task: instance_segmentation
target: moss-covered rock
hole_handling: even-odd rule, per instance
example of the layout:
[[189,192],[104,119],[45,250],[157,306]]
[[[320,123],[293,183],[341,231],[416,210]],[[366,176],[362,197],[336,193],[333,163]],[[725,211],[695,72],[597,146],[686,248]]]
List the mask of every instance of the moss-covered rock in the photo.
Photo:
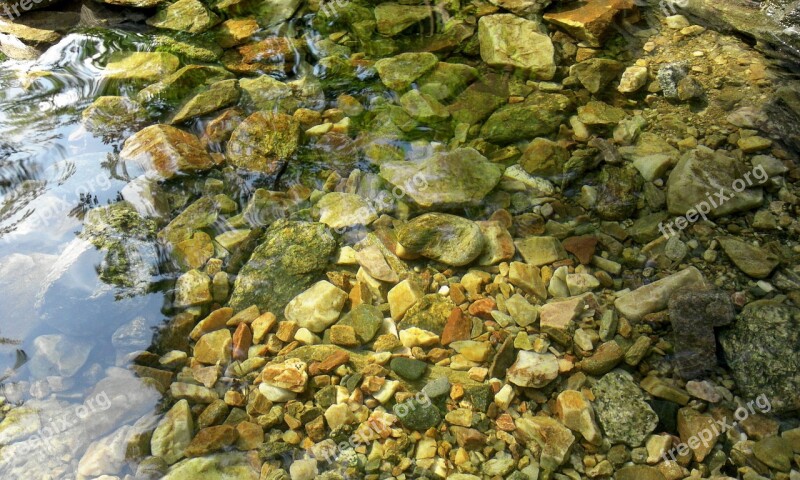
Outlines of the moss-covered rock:
[[181,123],[196,117],[208,114],[233,104],[238,101],[240,94],[238,87],[238,81],[234,79],[218,81],[208,87],[208,89],[201,92],[191,98],[177,111],[169,123],[176,124]]
[[233,132],[227,146],[228,160],[237,167],[263,173],[269,176],[277,176],[297,149],[300,141],[300,129],[299,122],[291,116],[285,114],[266,112],[256,112],[244,120]]
[[179,0],[159,10],[157,14],[147,20],[147,24],[157,28],[180,31],[191,33],[201,33],[213,27],[221,21],[219,17],[207,8],[203,3],[198,0]]
[[144,105],[159,108],[174,107],[210,85],[223,80],[233,79],[234,75],[227,71],[218,67],[198,65],[190,65],[177,70],[173,74],[160,77],[157,82],[143,89],[137,96],[137,100]]
[[419,206],[434,209],[460,207],[478,204],[498,183],[502,174],[502,168],[488,161],[483,155],[471,148],[463,148],[448,152],[440,152],[421,162],[386,162],[381,165],[380,176],[392,185],[398,188]]
[[492,114],[481,129],[481,135],[488,141],[503,144],[523,140],[528,140],[541,136],[547,136],[555,132],[558,128],[567,118],[573,107],[572,103],[569,98],[561,94],[538,93],[530,95],[523,103],[512,104],[502,107]]
[[119,52],[111,55],[109,61],[106,65],[105,78],[115,81],[150,82],[155,82],[175,72],[180,67],[180,60],[174,55],[164,52]]
[[132,132],[140,129],[148,119],[147,113],[139,103],[126,97],[116,96],[103,96],[98,98],[82,112],[83,127],[92,134],[103,137],[112,136],[118,137],[127,132]]
[[236,311],[256,304],[262,311],[270,311],[282,317],[286,305],[296,296],[307,289],[324,271],[337,244],[329,229],[320,223],[294,222],[279,220],[268,229],[261,244],[256,248],[248,262],[239,272],[229,304]]

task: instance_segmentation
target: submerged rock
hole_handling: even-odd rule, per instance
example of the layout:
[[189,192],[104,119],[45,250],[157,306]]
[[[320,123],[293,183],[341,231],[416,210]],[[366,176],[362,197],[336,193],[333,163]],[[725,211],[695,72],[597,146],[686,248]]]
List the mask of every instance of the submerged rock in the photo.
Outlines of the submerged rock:
[[[541,24],[509,14],[498,14],[481,17],[479,21],[479,37],[481,58],[489,65],[495,67],[513,67],[522,69],[531,74],[535,78],[541,80],[549,80],[553,78],[556,70],[555,51],[552,41]],[[519,45],[526,45],[520,49]]]
[[749,172],[743,162],[720,150],[716,151],[704,147],[700,147],[685,154],[671,173],[667,185],[667,203],[670,214],[685,215],[689,212],[705,211],[708,216],[717,217],[748,210],[760,206],[763,199],[763,191],[760,187],[768,178],[757,178],[753,172]]
[[336,241],[326,226],[319,223],[293,222],[278,220],[265,233],[264,240],[255,250],[247,263],[241,270],[235,282],[229,305],[237,311],[257,304],[261,311],[281,314],[290,300],[308,288],[317,277],[322,274],[336,248]]
[[621,442],[633,447],[641,446],[649,434],[654,431],[658,423],[658,416],[647,403],[643,392],[630,378],[627,374],[615,371],[608,373],[602,377],[592,389],[596,399],[594,405],[598,420],[607,438],[613,443]]
[[111,80],[151,82],[155,82],[176,71],[180,65],[180,60],[172,54],[163,52],[133,52],[131,53],[117,53],[112,55],[106,66],[105,77]]
[[198,0],[179,0],[174,3],[170,4],[162,9],[154,16],[147,20],[147,24],[157,28],[181,31],[192,33],[201,33],[209,29],[219,23],[221,19]]
[[409,88],[413,82],[434,68],[438,61],[437,57],[433,53],[403,53],[394,57],[381,59],[375,63],[375,67],[383,83],[389,88],[399,91],[403,91]]
[[475,222],[457,216],[441,213],[428,213],[411,220],[399,229],[397,233],[397,240],[407,252],[418,254],[449,265],[460,266],[467,265],[477,258],[483,250],[485,244],[485,240],[480,228]]
[[194,423],[188,401],[184,399],[179,401],[167,412],[159,423],[154,432],[151,440],[151,446],[152,454],[162,458],[169,464],[175,463],[184,456],[184,451],[191,441],[193,435]]
[[374,10],[377,28],[378,33],[388,36],[394,36],[402,32],[406,29],[414,25],[427,19],[434,21],[432,17],[433,11],[430,6],[424,5],[403,5],[391,2],[385,2],[376,6]]
[[167,125],[152,125],[138,132],[126,141],[120,154],[120,159],[142,168],[148,175],[168,179],[180,173],[188,173],[206,170],[214,166],[214,162],[196,136],[174,127]]
[[201,92],[189,99],[174,115],[169,122],[175,124],[181,123],[194,118],[214,112],[237,102],[240,94],[237,87],[238,81],[234,79],[218,81],[209,86],[207,90]]
[[480,133],[487,141],[505,144],[521,140],[530,140],[536,137],[547,136],[555,132],[562,123],[566,121],[567,116],[572,109],[572,102],[563,94],[535,93],[526,98],[524,102],[505,106],[494,112],[484,124],[481,129]]
[[502,170],[499,166],[488,161],[483,155],[471,148],[462,148],[447,152],[440,152],[421,162],[387,162],[381,165],[380,176],[409,197],[420,207],[434,209],[460,207],[478,204],[498,183],[502,175]]
[[227,146],[228,157],[231,163],[238,167],[264,173],[270,176],[275,176],[281,171],[298,147],[300,139],[300,126],[298,121],[287,115],[278,113],[256,112],[244,120],[233,132]]
[[800,310],[795,307],[757,302],[746,307],[738,316],[729,329],[724,330],[719,336],[725,358],[732,371],[738,390],[748,399],[760,399],[759,407],[764,401],[759,397],[764,395],[775,412],[786,412],[800,410],[800,396],[796,395],[800,387],[800,320]]
[[126,97],[118,96],[103,96],[98,98],[88,107],[81,114],[84,127],[91,133],[100,136],[112,135],[119,136],[129,131],[138,131],[147,120],[147,113],[140,104]]
[[688,289],[675,292],[669,299],[669,315],[675,339],[675,353],[674,360],[680,375],[685,379],[696,378],[712,370],[717,365],[715,328],[727,325],[732,321],[735,313],[729,297],[725,292],[713,290],[705,291],[701,290]]
[[767,278],[780,263],[780,258],[773,252],[761,247],[757,247],[749,243],[734,237],[722,237],[717,240],[726,254],[736,266],[746,274],[754,278],[760,279]]

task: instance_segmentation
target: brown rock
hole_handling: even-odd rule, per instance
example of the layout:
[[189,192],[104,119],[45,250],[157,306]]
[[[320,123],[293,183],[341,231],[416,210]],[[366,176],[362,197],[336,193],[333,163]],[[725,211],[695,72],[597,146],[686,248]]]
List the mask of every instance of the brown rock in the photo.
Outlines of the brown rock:
[[596,250],[597,238],[589,235],[571,237],[564,240],[562,244],[564,248],[567,252],[571,253],[577,257],[581,264],[587,265],[591,262]]
[[589,0],[581,2],[571,3],[557,11],[544,14],[544,20],[561,28],[577,39],[581,40],[594,47],[601,47],[604,40],[611,31],[615,20],[623,11],[632,11],[635,7],[633,0]]
[[200,430],[185,450],[183,454],[187,457],[196,457],[220,450],[227,446],[231,445],[236,441],[237,435],[236,429],[230,425],[220,425],[205,428]]
[[347,363],[350,359],[349,353],[343,350],[336,350],[324,360],[320,362],[314,362],[309,367],[309,373],[311,376],[315,376],[331,372],[341,365]]
[[[678,411],[677,420],[677,429],[682,442],[688,445],[693,452],[695,461],[702,462],[711,451],[717,442],[719,435],[714,418],[710,415],[701,413],[689,407],[683,407]],[[702,441],[698,441],[706,436],[710,436],[710,440]]]
[[248,359],[248,351],[252,343],[252,333],[250,327],[245,323],[240,323],[234,332],[232,341],[233,347],[232,355],[233,359],[242,361]]
[[187,173],[209,169],[214,166],[214,162],[197,137],[192,134],[171,126],[157,124],[145,128],[127,139],[120,154],[120,159],[125,162],[130,162],[144,169],[150,176],[167,179],[174,177],[177,173]]
[[491,312],[496,309],[496,301],[492,298],[486,298],[475,301],[471,304],[468,310],[470,314],[487,320],[492,319]]
[[485,446],[488,439],[488,437],[476,429],[457,426],[452,426],[451,430],[454,435],[459,446],[468,450],[477,450]]
[[226,307],[211,312],[208,316],[199,322],[197,324],[190,334],[190,338],[193,340],[197,340],[204,335],[213,331],[218,330],[224,327],[233,314],[233,309]]
[[448,318],[441,336],[441,344],[445,346],[455,341],[464,340],[468,340],[471,338],[472,324],[464,315],[460,308],[454,308]]
[[235,427],[238,438],[236,441],[236,448],[240,450],[253,450],[258,448],[264,441],[264,433],[262,428],[260,425],[250,422],[242,422]]

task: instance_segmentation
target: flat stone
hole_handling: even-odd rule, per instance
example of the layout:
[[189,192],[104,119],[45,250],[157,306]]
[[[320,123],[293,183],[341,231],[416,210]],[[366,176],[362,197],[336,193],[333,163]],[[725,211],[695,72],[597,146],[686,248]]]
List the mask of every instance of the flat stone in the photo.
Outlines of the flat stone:
[[238,81],[234,79],[230,79],[217,82],[209,86],[207,90],[201,92],[189,99],[174,115],[169,122],[175,125],[184,122],[193,118],[205,115],[216,111],[234,104],[238,101],[240,94],[238,87]]
[[427,364],[418,360],[401,357],[395,357],[390,363],[390,367],[394,373],[407,380],[412,381],[421,378],[427,370]]
[[180,60],[174,55],[164,52],[133,52],[131,53],[119,53],[111,56],[104,73],[104,77],[113,80],[126,81],[155,82],[175,72],[180,67]]
[[319,223],[291,222],[280,220],[271,225],[265,234],[263,242],[257,247],[246,264],[240,271],[235,282],[229,305],[236,310],[242,310],[252,305],[258,305],[262,311],[280,314],[292,299],[307,289],[322,274],[335,250],[337,243],[325,225]]
[[[694,460],[701,463],[712,450],[719,437],[719,433],[715,427],[715,419],[710,414],[703,414],[690,407],[685,407],[678,410],[677,421],[678,432],[682,442],[688,445],[693,453]],[[712,435],[708,441],[690,443],[690,439],[695,438],[700,439],[701,431],[705,435]]]
[[550,264],[563,259],[567,258],[567,254],[558,239],[554,237],[540,236],[531,236],[523,239],[517,239],[515,242],[517,249],[528,264],[538,267]]
[[331,228],[342,231],[345,229],[357,226],[364,226],[368,225],[377,219],[377,213],[364,198],[358,195],[348,193],[332,192],[323,196],[315,206],[319,211],[319,221],[327,225]]
[[580,433],[585,440],[593,444],[598,444],[602,439],[602,434],[595,421],[594,411],[590,402],[585,398],[581,392],[574,390],[566,390],[559,393],[556,402],[556,412],[560,421],[567,427],[576,432]]
[[569,429],[553,418],[542,416],[525,416],[516,420],[517,432],[523,436],[527,441],[535,442],[541,449],[541,454],[539,460],[541,467],[549,471],[555,471],[566,462],[576,438]]
[[691,288],[678,290],[672,294],[669,300],[669,316],[673,331],[675,348],[674,361],[682,378],[696,378],[711,371],[717,363],[715,328],[730,324],[733,320],[735,313],[732,303],[728,294],[722,291]]
[[86,362],[94,345],[85,341],[58,334],[37,336],[33,341],[33,350],[29,367],[32,374],[39,379],[51,376],[71,377],[77,373]]
[[533,138],[548,136],[556,132],[561,124],[566,122],[569,114],[574,108],[572,101],[566,96],[558,93],[543,93],[535,92],[528,96],[523,102],[506,105],[494,111],[481,128],[480,135],[490,142],[504,144],[523,140],[527,141]]
[[472,148],[460,148],[449,152],[439,152],[420,162],[386,162],[380,166],[380,176],[392,185],[406,194],[420,207],[432,209],[454,208],[476,205],[499,183],[503,170],[497,165],[490,162],[482,155]]
[[780,258],[774,253],[763,248],[758,247],[734,237],[721,237],[717,239],[726,254],[737,267],[746,274],[754,278],[761,279],[767,278],[780,263]]
[[151,176],[167,179],[171,178],[180,173],[192,173],[209,169],[215,164],[197,137],[180,129],[167,125],[152,125],[141,130],[126,140],[120,153],[120,159],[133,164],[141,168]]
[[[745,165],[740,161],[720,150],[714,151],[704,147],[700,147],[684,155],[670,174],[667,184],[667,203],[669,212],[675,215],[686,215],[689,211],[706,210],[709,217],[717,217],[747,210],[761,206],[763,198],[760,180],[752,176]],[[734,182],[746,188],[736,193],[732,189]],[[716,194],[721,191],[726,200],[722,202]],[[713,202],[709,203],[709,195]]]
[[393,57],[380,59],[375,64],[375,68],[382,81],[388,88],[399,91],[404,91],[409,88],[412,83],[420,77],[434,68],[438,61],[437,57],[434,54],[426,52],[420,53],[412,53],[408,52]]
[[175,287],[175,293],[174,306],[177,308],[184,308],[209,303],[213,300],[211,292],[211,278],[204,273],[198,270],[190,270],[178,278]]
[[[511,67],[523,69],[539,80],[549,80],[554,77],[556,68],[553,43],[541,24],[510,14],[496,14],[481,17],[478,24],[481,58],[489,65],[495,67]],[[525,49],[518,48],[522,44],[526,45]]]
[[597,101],[591,101],[584,105],[578,108],[578,118],[580,122],[586,125],[591,126],[599,125],[604,126],[608,126],[617,125],[626,117],[627,113],[623,109],[609,105],[603,102]]
[[419,254],[431,259],[453,266],[464,266],[475,260],[482,252],[485,244],[485,240],[479,226],[470,220],[453,215],[441,213],[428,213],[415,218],[404,225],[397,231],[397,241],[407,251],[414,254]]
[[616,19],[622,12],[635,9],[633,0],[615,0],[611,1],[601,0],[587,0],[587,1],[575,4],[570,4],[544,15],[544,20],[561,28],[577,39],[585,42],[593,47],[601,47],[604,41],[612,31]]
[[682,288],[704,288],[705,280],[701,272],[694,267],[690,267],[681,271],[618,297],[614,304],[618,311],[630,320],[637,321],[647,314],[666,309],[671,295],[676,291]]
[[269,364],[262,370],[260,378],[265,384],[292,392],[297,393],[301,393],[305,391],[308,380],[307,368],[307,364],[303,361],[299,359],[289,359],[283,362]]
[[610,371],[624,359],[625,352],[614,339],[600,345],[591,356],[584,358],[579,364],[581,371],[591,375],[600,376]]
[[375,337],[383,324],[383,316],[379,308],[368,304],[362,304],[355,307],[349,312],[343,316],[337,325],[344,325],[352,327],[355,335],[361,344],[367,344]]
[[412,26],[426,20],[431,21],[433,12],[430,6],[424,5],[407,5],[390,2],[377,4],[374,9],[377,31],[382,35],[390,36],[395,36]]
[[229,330],[225,329],[221,329],[204,335],[199,339],[194,349],[194,356],[199,362],[212,365],[216,364],[227,365],[231,359],[231,354],[232,336]]
[[390,309],[391,317],[396,321],[401,320],[405,314],[417,301],[423,297],[424,293],[422,289],[414,282],[410,279],[406,279],[396,285],[388,292],[387,299]]
[[236,429],[231,425],[221,425],[217,426],[213,426],[201,429],[195,436],[184,452],[186,457],[197,457],[221,450],[226,447],[231,445],[236,441],[237,435]]

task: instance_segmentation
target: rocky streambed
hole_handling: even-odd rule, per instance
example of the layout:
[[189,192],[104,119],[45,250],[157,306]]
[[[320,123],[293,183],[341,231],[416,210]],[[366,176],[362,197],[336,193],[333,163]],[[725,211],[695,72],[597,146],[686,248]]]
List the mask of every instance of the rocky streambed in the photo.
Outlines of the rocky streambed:
[[[796,81],[798,2],[671,2],[517,0],[428,2],[168,1],[115,0],[102,3],[9,4],[0,42],[8,73],[0,125],[8,135],[0,165],[2,231],[11,246],[0,250],[0,298],[7,307],[0,329],[20,341],[4,376],[0,458],[2,478],[211,479],[417,478],[677,480],[687,478],[800,478],[800,222],[800,128],[800,88]],[[80,194],[64,200],[69,212],[41,215],[67,186]]]

